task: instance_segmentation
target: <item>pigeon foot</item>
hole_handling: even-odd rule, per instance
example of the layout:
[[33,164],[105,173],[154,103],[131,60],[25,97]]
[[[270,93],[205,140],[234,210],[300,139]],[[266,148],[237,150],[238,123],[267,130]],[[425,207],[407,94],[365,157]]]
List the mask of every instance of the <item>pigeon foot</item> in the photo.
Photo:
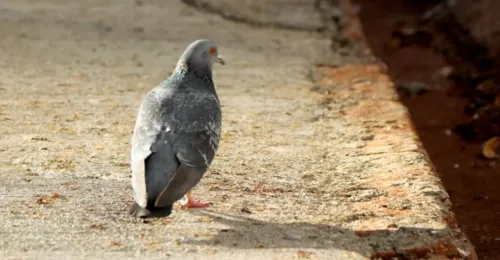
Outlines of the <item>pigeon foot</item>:
[[187,198],[187,202],[181,204],[181,209],[196,208],[205,208],[209,207],[212,203],[208,202],[202,202],[199,200],[194,200],[192,197],[190,192],[188,192],[185,197],[186,200]]

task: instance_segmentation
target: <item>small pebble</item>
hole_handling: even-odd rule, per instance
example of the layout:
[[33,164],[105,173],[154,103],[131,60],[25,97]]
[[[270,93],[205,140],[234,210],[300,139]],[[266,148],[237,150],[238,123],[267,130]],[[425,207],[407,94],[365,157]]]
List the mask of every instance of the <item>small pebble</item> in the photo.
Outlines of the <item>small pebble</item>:
[[402,82],[397,85],[397,88],[411,95],[418,95],[427,92],[430,88],[431,87],[427,84],[422,82],[414,81],[411,81],[407,82]]
[[252,212],[246,207],[242,208],[240,211],[243,213],[251,214]]
[[442,68],[438,71],[438,73],[439,75],[444,78],[447,78],[453,71],[454,70],[452,66],[446,66]]

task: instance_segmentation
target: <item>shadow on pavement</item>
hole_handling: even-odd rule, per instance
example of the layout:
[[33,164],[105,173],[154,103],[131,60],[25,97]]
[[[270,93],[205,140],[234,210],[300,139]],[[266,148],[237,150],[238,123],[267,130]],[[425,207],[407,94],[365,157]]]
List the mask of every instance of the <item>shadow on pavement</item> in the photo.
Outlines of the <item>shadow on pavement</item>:
[[200,239],[186,242],[191,244],[206,245],[217,245],[235,248],[303,248],[320,249],[335,248],[358,253],[366,257],[383,256],[393,257],[402,256],[425,256],[435,247],[437,242],[441,243],[441,247],[447,247],[445,242],[449,240],[450,230],[446,229],[407,228],[403,227],[391,229],[363,231],[357,231],[330,225],[299,222],[293,223],[278,223],[259,220],[253,218],[215,212],[208,210],[196,210],[190,212],[195,215],[209,217],[214,221],[229,228],[219,230],[217,235],[207,240]]

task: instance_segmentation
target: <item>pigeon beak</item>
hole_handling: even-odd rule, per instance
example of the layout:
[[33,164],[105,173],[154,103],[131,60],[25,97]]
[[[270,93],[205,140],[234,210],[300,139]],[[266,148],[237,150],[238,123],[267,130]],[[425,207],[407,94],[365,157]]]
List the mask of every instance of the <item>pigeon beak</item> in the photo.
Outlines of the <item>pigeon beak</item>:
[[225,61],[224,60],[221,56],[217,56],[217,63],[222,64],[220,65],[225,65]]

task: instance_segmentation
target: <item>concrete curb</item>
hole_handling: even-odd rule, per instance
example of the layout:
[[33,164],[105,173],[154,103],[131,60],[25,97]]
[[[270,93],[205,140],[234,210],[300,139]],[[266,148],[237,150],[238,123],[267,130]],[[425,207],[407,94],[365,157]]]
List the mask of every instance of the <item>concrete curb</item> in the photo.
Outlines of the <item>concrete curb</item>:
[[227,19],[235,21],[247,23],[256,26],[274,26],[284,28],[299,30],[319,30],[323,29],[323,25],[320,13],[316,11],[316,7],[306,0],[292,0],[264,1],[260,0],[246,1],[241,2],[229,0],[182,0],[185,4],[204,10],[208,12],[215,13]]
[[[465,235],[456,224],[455,216],[451,210],[451,202],[438,177],[414,129],[408,113],[403,104],[398,100],[394,85],[383,66],[373,64],[349,65],[335,68],[326,66],[318,68],[317,84],[321,85],[323,89],[330,89],[326,95],[327,103],[339,98],[351,98],[358,99],[359,103],[345,110],[345,118],[354,124],[362,124],[371,131],[371,141],[361,149],[360,156],[367,156],[375,154],[385,154],[387,159],[374,166],[370,180],[380,189],[386,191],[388,195],[376,203],[371,202],[367,204],[359,203],[358,206],[369,208],[374,211],[385,211],[391,214],[405,214],[403,210],[392,210],[379,207],[396,198],[405,198],[411,200],[413,205],[417,201],[425,201],[428,207],[432,207],[450,236],[445,239],[436,239],[423,246],[412,245],[399,247],[399,242],[394,243],[394,250],[377,252],[371,256],[376,259],[390,259],[403,256],[411,259],[425,257],[429,259],[478,259],[474,249]],[[342,0],[341,7],[347,15],[347,25],[344,33],[352,40],[358,41],[361,46],[365,48],[364,53],[371,54],[369,45],[365,39],[361,23],[353,6],[349,0]],[[357,226],[359,234],[369,236],[373,230],[387,228],[387,223],[371,222],[361,223]],[[417,163],[406,164],[400,159],[406,154],[413,154],[421,159]],[[425,183],[429,192],[415,189],[416,183]],[[394,185],[398,183],[406,183],[410,178],[413,185]]]
[[[334,89],[325,95],[326,102],[333,102],[338,99],[351,98],[359,100],[357,104],[343,110],[344,116],[349,123],[362,125],[370,134],[367,143],[357,151],[357,156],[372,156],[374,160],[371,172],[366,181],[386,195],[367,202],[358,202],[355,206],[387,216],[387,218],[375,218],[357,222],[353,229],[361,237],[376,236],[382,250],[375,249],[370,258],[374,259],[391,259],[399,257],[406,259],[477,259],[473,248],[466,237],[457,226],[454,215],[451,211],[451,203],[413,127],[406,109],[397,99],[393,84],[380,66],[373,64],[364,64],[360,65],[349,65],[336,68],[326,67],[318,67],[318,83],[325,88]],[[405,228],[403,223],[426,221],[412,218],[420,214],[429,220],[437,222],[441,229],[431,229]],[[417,237],[404,241],[406,232],[412,233]],[[440,233],[436,236],[431,235]]]

